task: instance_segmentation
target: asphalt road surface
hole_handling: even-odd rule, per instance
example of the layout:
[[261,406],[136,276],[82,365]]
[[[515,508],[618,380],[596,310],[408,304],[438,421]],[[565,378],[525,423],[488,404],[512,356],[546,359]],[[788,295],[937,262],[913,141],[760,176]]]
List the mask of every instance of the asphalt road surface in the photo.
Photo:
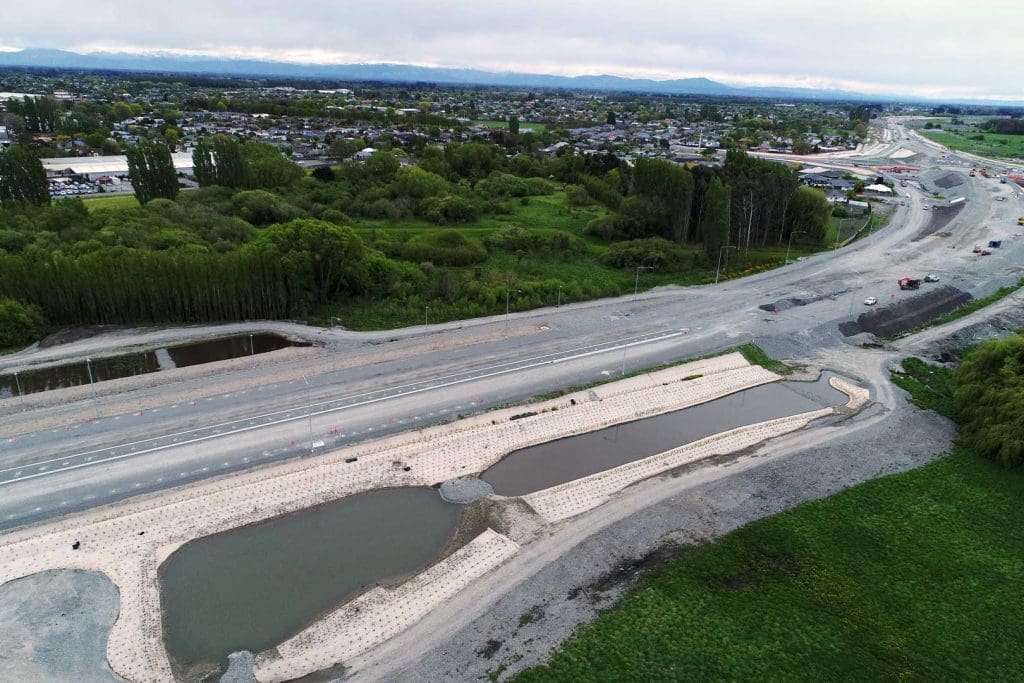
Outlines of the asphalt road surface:
[[[877,296],[879,309],[921,292],[902,292],[896,285],[897,278],[935,273],[946,283],[980,297],[1021,278],[1022,245],[1016,220],[1024,211],[1018,186],[967,174],[978,158],[952,153],[905,130],[898,119],[884,120],[873,142],[860,151],[810,157],[807,163],[864,174],[879,166],[911,166],[922,169],[911,177],[896,175],[895,211],[887,227],[842,249],[822,253],[772,271],[715,286],[659,288],[643,294],[457,323],[374,333],[323,330],[288,324],[241,324],[108,335],[0,359],[0,371],[34,361],[70,359],[136,345],[204,337],[222,330],[280,329],[326,344],[329,353],[346,360],[348,367],[326,368],[323,356],[263,368],[233,370],[186,381],[162,403],[144,410],[131,410],[132,402],[161,396],[167,388],[138,389],[91,402],[88,397],[45,408],[24,409],[16,398],[0,401],[0,529],[10,529],[129,497],[451,419],[560,388],[613,377],[656,363],[690,357],[753,341],[780,358],[805,358],[826,347],[850,355],[864,352],[845,343],[837,325],[862,313],[866,296]],[[942,229],[925,237],[934,207],[963,196],[964,208]],[[758,305],[794,298],[811,302],[769,314]],[[952,172],[963,181],[934,197],[935,180]],[[992,239],[1005,240],[992,256],[973,255],[971,248]],[[384,359],[379,353],[386,348],[399,350]],[[218,393],[218,386],[244,387]],[[483,341],[474,333],[491,331]],[[989,169],[1008,167],[988,162]]]

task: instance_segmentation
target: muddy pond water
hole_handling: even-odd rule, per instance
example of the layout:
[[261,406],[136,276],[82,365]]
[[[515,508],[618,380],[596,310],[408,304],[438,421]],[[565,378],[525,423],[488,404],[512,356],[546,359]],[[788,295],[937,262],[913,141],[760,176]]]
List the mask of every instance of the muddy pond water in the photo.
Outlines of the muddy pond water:
[[185,367],[245,356],[260,354],[291,346],[304,346],[309,344],[293,342],[281,336],[272,334],[241,335],[167,347],[155,350],[95,359],[88,363],[78,362],[21,372],[16,376],[12,373],[0,375],[0,398],[15,396],[86,384],[90,382],[89,373],[92,372],[92,381],[98,382],[179,367]]
[[512,452],[483,473],[480,478],[489,483],[497,494],[507,496],[525,495],[657,454],[720,432],[759,422],[816,410],[823,407],[846,404],[848,397],[830,386],[828,380],[832,373],[823,373],[817,382],[777,382],[752,388],[692,407],[575,436],[544,443]]
[[363,493],[245,527],[195,540],[179,548],[159,567],[165,642],[170,656],[181,671],[201,671],[216,666],[224,671],[228,654],[238,650],[261,651],[283,642],[321,615],[379,583],[393,583],[437,560],[456,532],[461,507],[443,502],[436,491],[428,488],[400,488]]

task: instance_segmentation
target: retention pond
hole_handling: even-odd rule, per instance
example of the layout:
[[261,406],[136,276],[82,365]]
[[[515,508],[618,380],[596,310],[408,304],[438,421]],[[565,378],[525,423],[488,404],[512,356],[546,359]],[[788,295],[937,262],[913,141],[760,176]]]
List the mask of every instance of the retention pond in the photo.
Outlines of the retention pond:
[[482,474],[480,478],[489,483],[497,494],[507,496],[525,495],[667,451],[682,445],[725,431],[759,422],[817,410],[823,407],[846,404],[848,397],[827,384],[833,373],[825,373],[815,382],[778,382],[756,387],[689,408],[541,444],[512,452]]
[[272,334],[255,334],[234,336],[146,351],[25,371],[17,374],[0,374],[0,398],[4,398],[103,381],[175,368],[196,365],[245,356],[260,354],[291,346],[304,346],[309,344],[293,342],[281,336]]
[[428,488],[405,488],[368,492],[273,519],[189,542],[171,555],[160,567],[164,635],[168,652],[177,669],[191,679],[225,667],[228,654],[237,651],[260,652],[283,642],[320,616],[377,584],[393,583],[437,560],[454,537],[459,521],[460,507],[443,502],[436,491]]

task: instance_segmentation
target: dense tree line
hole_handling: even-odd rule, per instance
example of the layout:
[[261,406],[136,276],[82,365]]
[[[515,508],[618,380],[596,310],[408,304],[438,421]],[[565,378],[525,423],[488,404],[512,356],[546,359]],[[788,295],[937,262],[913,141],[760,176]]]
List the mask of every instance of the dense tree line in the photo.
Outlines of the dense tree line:
[[135,145],[126,150],[129,175],[134,193],[141,205],[158,198],[174,200],[179,193],[179,183],[169,147],[165,144],[142,139]]
[[35,205],[49,205],[50,197],[46,173],[40,160],[31,149],[23,145],[15,144],[0,153],[0,203],[22,202]]
[[983,130],[994,133],[1003,134],[1020,135],[1024,135],[1024,119],[1018,118],[994,118],[983,122],[979,127]]

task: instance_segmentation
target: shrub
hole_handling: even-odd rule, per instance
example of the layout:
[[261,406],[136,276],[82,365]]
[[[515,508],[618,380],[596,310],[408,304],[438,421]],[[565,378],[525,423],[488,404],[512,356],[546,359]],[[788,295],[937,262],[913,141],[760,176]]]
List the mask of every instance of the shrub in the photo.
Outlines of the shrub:
[[456,230],[444,230],[436,232],[419,234],[408,240],[400,249],[402,259],[416,263],[430,262],[436,265],[463,266],[484,262],[487,258],[487,252],[483,245],[468,239]]
[[423,201],[423,213],[428,220],[440,224],[466,222],[471,222],[477,219],[479,215],[479,209],[477,205],[467,198],[455,195],[449,195],[442,197],[431,197]]
[[11,298],[0,298],[0,348],[7,348],[25,346],[37,340],[43,334],[44,322],[42,316],[36,307]]
[[585,229],[585,233],[606,241],[612,240],[617,234],[616,222],[614,217],[610,216],[606,216],[592,219],[587,225]]
[[655,238],[639,239],[613,244],[606,255],[605,260],[608,265],[621,268],[641,266],[648,266],[660,270],[665,269],[669,270],[681,267],[685,261],[686,251],[677,245],[662,238]]
[[1018,334],[1014,337],[986,342],[967,355],[955,375],[956,387],[953,394],[955,408],[960,424],[960,443],[969,449],[1008,468],[1024,465],[1024,336]]

